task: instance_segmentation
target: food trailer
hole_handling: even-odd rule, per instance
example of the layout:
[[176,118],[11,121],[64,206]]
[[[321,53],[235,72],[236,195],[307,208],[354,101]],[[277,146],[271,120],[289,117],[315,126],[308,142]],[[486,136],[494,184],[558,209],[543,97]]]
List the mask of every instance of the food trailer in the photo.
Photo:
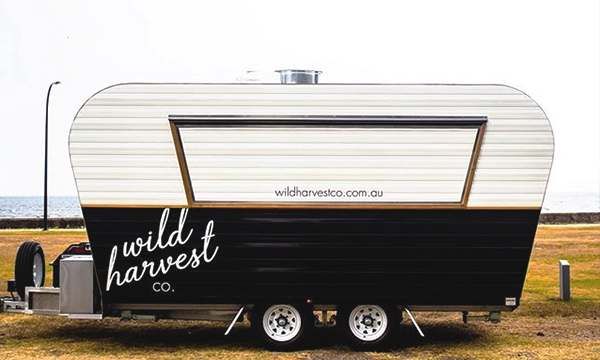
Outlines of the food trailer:
[[43,252],[38,243],[27,242],[18,251],[14,288],[20,297],[4,303],[8,311],[65,315],[73,318],[194,319],[239,321],[246,312],[254,329],[268,346],[277,349],[297,348],[315,324],[314,314],[325,314],[321,321],[333,321],[347,340],[361,350],[385,345],[405,312],[418,328],[412,312],[441,311],[483,312],[496,321],[500,312],[516,310],[520,300],[553,157],[553,135],[548,119],[538,104],[520,90],[501,85],[382,84],[317,84],[318,71],[281,71],[285,83],[199,84],[119,84],[101,90],[84,103],[74,119],[69,140],[70,155],[89,242],[73,245],[54,261],[53,287],[43,287]]

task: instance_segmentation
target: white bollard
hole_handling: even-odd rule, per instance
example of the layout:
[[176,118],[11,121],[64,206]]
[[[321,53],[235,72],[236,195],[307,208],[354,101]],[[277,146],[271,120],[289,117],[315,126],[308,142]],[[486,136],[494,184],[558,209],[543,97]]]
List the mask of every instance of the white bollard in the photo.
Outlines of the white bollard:
[[570,263],[566,260],[559,260],[559,279],[560,285],[559,283],[560,299],[563,301],[570,301]]

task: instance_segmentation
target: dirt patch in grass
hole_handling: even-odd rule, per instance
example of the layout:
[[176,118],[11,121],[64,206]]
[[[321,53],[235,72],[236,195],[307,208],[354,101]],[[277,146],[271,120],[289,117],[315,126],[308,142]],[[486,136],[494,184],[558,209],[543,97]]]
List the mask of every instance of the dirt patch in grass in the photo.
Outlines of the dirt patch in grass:
[[[124,323],[117,319],[91,320],[70,320],[60,317],[29,316],[14,314],[0,314],[0,355],[8,359],[52,358],[65,359],[110,359],[117,358],[140,359],[336,359],[443,359],[447,360],[492,359],[600,359],[600,225],[580,226],[539,226],[520,308],[509,314],[503,314],[501,324],[475,322],[463,325],[460,313],[417,313],[416,317],[426,336],[421,338],[409,321],[405,320],[396,335],[393,348],[384,352],[354,352],[338,339],[334,328],[316,329],[310,347],[302,351],[287,353],[267,352],[254,340],[247,322],[237,325],[228,337],[222,336],[228,324],[218,322],[172,321],[149,322],[139,321]],[[85,231],[52,231],[45,233],[33,231],[0,231],[0,260],[2,283],[0,290],[5,291],[5,279],[12,276],[16,248],[24,240],[34,239],[43,245],[47,260],[51,260],[63,250],[68,243],[86,241]],[[558,259],[567,259],[571,265],[573,301],[563,302],[558,300]]]

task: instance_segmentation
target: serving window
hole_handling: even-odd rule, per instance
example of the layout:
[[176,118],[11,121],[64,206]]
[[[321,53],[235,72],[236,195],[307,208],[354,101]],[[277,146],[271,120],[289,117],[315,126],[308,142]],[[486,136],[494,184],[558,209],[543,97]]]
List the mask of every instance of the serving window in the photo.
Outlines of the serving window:
[[462,207],[466,203],[487,119],[480,117],[430,117],[418,118],[396,117],[226,117],[180,116],[174,115],[169,117],[189,206],[244,206],[355,207],[387,205],[391,207],[423,206]]

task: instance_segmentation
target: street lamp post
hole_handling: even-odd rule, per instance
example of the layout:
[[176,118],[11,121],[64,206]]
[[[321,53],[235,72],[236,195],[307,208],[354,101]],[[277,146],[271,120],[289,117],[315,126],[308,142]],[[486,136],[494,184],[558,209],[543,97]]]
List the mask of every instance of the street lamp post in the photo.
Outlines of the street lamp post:
[[44,209],[43,230],[48,230],[48,184],[48,114],[50,93],[53,86],[60,84],[60,81],[56,81],[49,85],[47,96],[46,107],[45,135],[45,154],[44,177]]

